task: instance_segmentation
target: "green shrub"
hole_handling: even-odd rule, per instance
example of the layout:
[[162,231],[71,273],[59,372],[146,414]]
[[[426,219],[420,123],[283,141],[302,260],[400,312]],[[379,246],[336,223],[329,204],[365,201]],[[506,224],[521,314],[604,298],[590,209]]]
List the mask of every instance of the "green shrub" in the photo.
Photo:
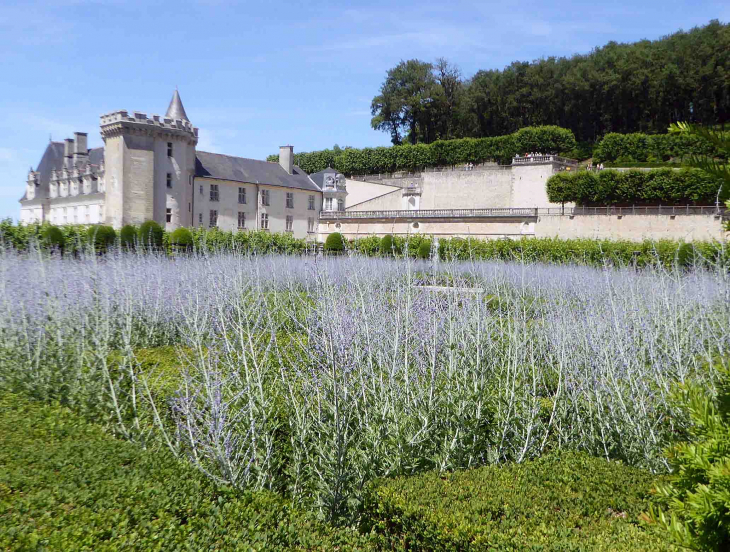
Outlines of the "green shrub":
[[394,247],[393,236],[388,234],[381,239],[379,247],[379,251],[380,255],[385,256],[390,256],[394,254]]
[[182,249],[187,249],[193,246],[193,236],[189,229],[183,227],[179,227],[172,232],[169,237],[169,241],[170,245],[175,246]]
[[638,517],[649,505],[650,491],[656,479],[651,474],[616,462],[610,462],[583,454],[565,452],[521,464],[494,466],[444,474],[432,472],[418,476],[388,480],[372,487],[366,496],[362,529],[382,535],[384,549],[393,548],[430,551],[445,550],[491,551],[544,550],[673,550],[657,534],[637,526]]
[[8,394],[0,394],[0,504],[0,550],[284,550],[295,549],[308,550],[365,549],[369,538],[349,529],[330,529],[272,492],[240,493],[218,486],[188,465],[178,461],[164,450],[144,450],[137,445],[114,439],[99,427],[86,422],[65,408],[45,405]]
[[139,234],[139,230],[135,226],[131,225],[126,225],[121,228],[120,234],[120,242],[123,247],[130,248],[134,247],[138,238]]
[[[609,170],[595,172],[583,171],[570,173],[566,172],[557,173],[548,179],[546,189],[549,201],[554,203],[573,202],[580,204],[601,204],[608,205],[618,203],[662,202],[669,205],[695,203],[710,205],[715,203],[717,192],[723,181],[694,169],[673,170],[668,168],[648,171],[633,170],[624,172]],[[721,199],[725,197],[730,190],[722,190]]]
[[51,248],[63,249],[65,244],[65,238],[62,231],[58,227],[51,225],[46,225],[41,232],[41,243],[44,247]]
[[[510,135],[481,138],[468,138],[436,141],[430,144],[405,145],[359,149],[349,148],[340,151],[326,150],[295,154],[294,163],[308,173],[318,172],[330,166],[346,174],[374,174],[408,170],[419,170],[425,167],[457,165],[469,162],[476,163],[493,160],[508,164],[516,154],[534,151],[549,153],[569,152],[577,147],[572,131],[555,126],[526,127]],[[266,158],[271,162],[278,162],[278,155],[272,155]]]
[[651,508],[647,520],[663,529],[673,542],[693,550],[716,552],[730,550],[730,369],[725,365],[719,367],[718,395],[712,398],[706,388],[695,385],[686,385],[678,388],[675,395],[678,403],[689,415],[691,422],[691,442],[677,445],[669,450],[667,455],[673,474],[669,481],[657,485],[657,492],[664,507]]
[[141,244],[157,247],[162,247],[164,231],[158,223],[154,221],[146,221],[139,227],[139,239]]
[[340,252],[345,250],[345,246],[342,234],[337,232],[334,232],[328,236],[325,242],[324,247],[325,251],[332,252]]
[[417,257],[421,259],[430,259],[431,253],[431,240],[424,240],[420,242],[417,252]]
[[101,225],[96,225],[94,226],[90,226],[87,231],[87,237],[90,244],[93,244],[96,250],[102,252],[106,251],[111,246],[113,246],[116,240],[116,232],[111,226]]
[[679,158],[692,155],[707,156],[725,159],[725,153],[710,142],[699,137],[683,134],[675,134],[649,135],[638,133],[625,134],[609,133],[596,145],[593,154],[593,162],[645,162],[651,159],[658,161],[666,161],[672,158]]

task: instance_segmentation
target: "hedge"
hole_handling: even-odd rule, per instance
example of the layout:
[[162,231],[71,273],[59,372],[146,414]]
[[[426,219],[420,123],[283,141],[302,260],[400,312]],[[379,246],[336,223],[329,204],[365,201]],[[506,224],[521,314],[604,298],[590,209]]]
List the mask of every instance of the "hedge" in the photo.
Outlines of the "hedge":
[[627,134],[609,133],[597,144],[593,152],[593,161],[597,163],[621,161],[629,162],[666,161],[672,158],[679,158],[690,155],[707,156],[725,159],[725,154],[711,143],[701,138],[685,134],[674,134],[650,135],[639,133]]
[[[574,202],[580,204],[601,204],[608,205],[618,203],[639,204],[647,202],[659,202],[667,205],[692,203],[706,205],[715,205],[718,190],[723,181],[694,169],[658,169],[649,171],[641,171],[637,170],[623,171],[608,170],[596,171],[563,172],[555,174],[548,179],[546,189],[549,201],[553,203]],[[720,201],[727,199],[728,190],[721,190]]]
[[377,532],[385,542],[382,549],[492,551],[543,550],[608,550],[665,551],[676,550],[658,533],[638,526],[639,517],[650,505],[650,491],[656,479],[650,473],[579,453],[564,452],[521,464],[491,466],[445,474],[433,472],[413,477],[392,479],[370,488],[364,507],[363,530]]
[[[184,229],[191,233],[193,246],[196,250],[209,252],[230,249],[254,253],[303,253],[309,244],[303,239],[294,238],[290,233],[274,233],[266,231],[223,231],[216,228],[200,228]],[[44,245],[42,234],[51,225],[43,224],[14,224],[10,219],[0,220],[0,245],[21,251],[27,250],[33,243]],[[92,227],[76,225],[55,228],[63,234],[65,251],[83,251],[88,242],[87,234]],[[135,247],[141,231],[132,226],[124,226],[120,232],[120,242],[126,248]],[[161,244],[168,247],[175,243],[171,233],[162,230]]]
[[[715,264],[730,265],[730,251],[721,242],[694,242],[690,244],[671,240],[647,240],[640,242],[617,240],[542,238],[524,238],[517,240],[487,240],[455,237],[439,239],[438,246],[439,259],[443,261],[460,261],[483,260],[554,263],[571,263],[602,267],[606,263],[617,265],[635,265],[641,267],[655,265],[670,267],[677,263],[688,268],[694,264]],[[417,257],[421,244],[429,241],[428,236],[415,235],[408,237],[387,235],[381,239],[381,244],[391,239],[393,244],[391,250],[398,256]],[[389,256],[382,249],[376,250],[370,244],[371,237],[352,241],[350,247],[364,255],[373,256]]]
[[44,405],[12,394],[0,393],[0,502],[0,550],[281,550],[294,548],[306,550],[365,549],[368,539],[353,529],[333,529],[315,520],[311,514],[300,511],[284,499],[270,492],[240,493],[216,485],[191,467],[177,460],[164,450],[146,450],[129,442],[117,440],[64,407]]
[[88,242],[93,245],[97,252],[105,252],[109,247],[113,246],[116,240],[116,231],[110,226],[101,225],[97,226],[90,226],[87,231]]
[[324,246],[324,250],[331,252],[340,252],[345,250],[345,246],[342,234],[335,232],[328,236],[325,242]]
[[[482,138],[469,138],[437,141],[429,144],[405,145],[359,149],[349,148],[337,153],[331,150],[326,150],[295,154],[294,161],[301,169],[310,174],[320,171],[330,166],[345,174],[373,174],[407,170],[415,170],[433,166],[450,166],[470,162],[477,163],[494,160],[509,164],[515,155],[530,152],[559,153],[576,149],[575,137],[571,131],[555,126],[526,127],[510,135]],[[266,159],[271,162],[278,162],[278,155],[271,155]]]
[[138,230],[139,243],[146,246],[159,247],[163,245],[163,237],[165,232],[161,226],[155,221],[150,220],[143,223]]

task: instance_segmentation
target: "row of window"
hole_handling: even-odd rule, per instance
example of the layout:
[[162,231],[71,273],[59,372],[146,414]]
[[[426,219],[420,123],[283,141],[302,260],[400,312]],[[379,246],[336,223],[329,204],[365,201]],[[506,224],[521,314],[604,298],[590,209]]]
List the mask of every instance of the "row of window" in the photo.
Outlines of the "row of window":
[[[218,224],[218,210],[209,210],[209,227],[216,227]],[[261,213],[260,224],[260,229],[267,230],[269,229],[269,214],[265,213]],[[238,229],[246,229],[246,213],[242,211],[238,211]],[[291,215],[287,215],[285,222],[285,230],[289,232],[293,231],[293,225],[294,217]],[[308,217],[308,232],[314,232],[315,220],[313,217]],[[203,225],[203,213],[199,213],[198,221],[199,225]]]
[[[211,183],[209,193],[209,201],[216,202],[220,200],[219,189],[219,185]],[[260,190],[261,205],[266,206],[270,206],[270,190],[266,189]],[[247,204],[247,189],[244,187],[238,187],[238,204]],[[285,199],[285,208],[294,209],[294,192],[286,192]],[[308,195],[308,210],[315,210],[315,195]],[[204,195],[204,188],[202,184],[200,186],[200,194]]]
[[[83,215],[84,219],[83,221],[80,220],[79,215],[79,207],[76,206],[72,207],[72,224],[85,223],[91,223],[90,210],[90,206],[83,206],[84,211]],[[57,209],[52,212],[51,216],[57,223],[61,223],[60,219],[62,214],[62,224],[69,224],[69,215],[67,207],[64,207],[59,210]]]
[[[327,211],[331,211],[333,206],[333,198],[326,198],[325,201],[325,210]],[[342,199],[337,199],[337,210],[340,211],[344,211],[345,209],[344,200]]]

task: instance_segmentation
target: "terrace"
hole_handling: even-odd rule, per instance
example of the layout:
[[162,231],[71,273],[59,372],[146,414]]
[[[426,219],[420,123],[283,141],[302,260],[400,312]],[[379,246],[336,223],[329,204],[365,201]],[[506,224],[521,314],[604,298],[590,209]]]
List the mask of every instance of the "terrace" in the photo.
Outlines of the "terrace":
[[708,216],[713,215],[718,218],[727,218],[730,214],[728,209],[715,206],[642,206],[620,207],[561,207],[539,208],[493,208],[469,209],[402,210],[353,211],[335,212],[320,212],[320,220],[375,219],[409,219],[462,218],[533,218],[544,215],[579,216],[594,216],[598,215],[615,216],[647,215],[662,216]]

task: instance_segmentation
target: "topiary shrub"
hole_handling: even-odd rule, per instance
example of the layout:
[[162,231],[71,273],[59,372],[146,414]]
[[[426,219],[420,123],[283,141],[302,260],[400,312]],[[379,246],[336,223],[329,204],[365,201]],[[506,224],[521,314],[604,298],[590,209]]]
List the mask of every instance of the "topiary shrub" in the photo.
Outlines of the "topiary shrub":
[[341,252],[345,250],[345,246],[343,237],[341,233],[336,232],[329,235],[326,240],[324,246],[325,251],[332,252]]
[[46,248],[63,250],[65,243],[65,239],[62,231],[56,226],[49,225],[44,228],[41,233],[41,244]]
[[136,244],[139,233],[138,229],[132,225],[125,225],[120,232],[120,242],[123,247],[128,248],[133,248]]
[[88,242],[93,245],[98,252],[105,252],[109,247],[113,245],[116,239],[116,232],[111,226],[101,225],[88,227],[87,234]]
[[162,245],[164,232],[161,226],[155,221],[146,221],[139,227],[139,237],[140,243],[154,247],[161,247]]
[[381,256],[389,256],[393,255],[394,243],[392,235],[385,235],[380,242],[379,250]]
[[689,243],[682,243],[677,251],[677,262],[680,267],[687,268],[693,267],[700,259],[698,253],[693,244]]
[[690,442],[679,444],[669,450],[667,455],[673,474],[667,483],[657,485],[656,490],[663,507],[651,507],[645,520],[662,528],[674,543],[693,550],[712,551],[730,550],[730,367],[723,365],[718,367],[719,377],[717,397],[711,397],[705,386],[693,384],[680,386],[675,393],[675,401],[688,412],[691,421]]
[[188,250],[192,248],[193,242],[193,236],[189,229],[183,227],[179,227],[170,234],[169,241],[174,250]]
[[431,253],[431,240],[423,240],[420,244],[417,251],[417,257],[421,259],[430,259]]

